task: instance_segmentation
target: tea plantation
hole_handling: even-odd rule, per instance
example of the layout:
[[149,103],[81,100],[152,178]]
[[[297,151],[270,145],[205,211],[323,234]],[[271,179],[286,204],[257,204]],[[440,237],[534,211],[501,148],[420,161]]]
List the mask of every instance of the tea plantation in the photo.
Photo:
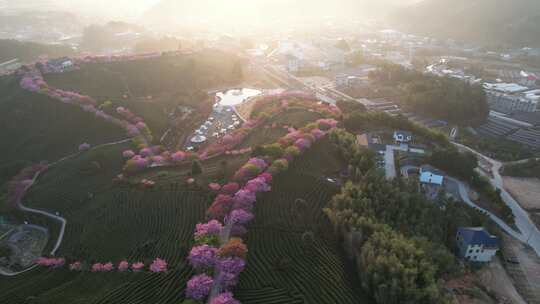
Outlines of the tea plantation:
[[67,155],[78,151],[78,145],[83,142],[87,142],[93,145],[119,140],[125,138],[125,132],[121,129],[114,125],[106,123],[92,114],[81,111],[79,107],[61,103],[41,95],[29,93],[20,89],[16,77],[0,77],[0,130],[0,140],[3,144],[0,153],[0,185],[13,176],[23,167],[30,162],[35,162],[46,160],[51,162]]
[[332,226],[322,211],[326,203],[340,190],[338,186],[326,180],[324,176],[333,176],[341,170],[342,163],[334,157],[333,148],[326,139],[318,143],[292,166],[289,171],[278,177],[274,183],[272,191],[262,197],[257,203],[255,209],[256,220],[252,223],[249,231],[247,244],[249,249],[247,270],[241,275],[239,287],[236,293],[240,301],[248,303],[370,303],[362,293],[359,283],[352,272],[353,266],[348,264],[341,250]]

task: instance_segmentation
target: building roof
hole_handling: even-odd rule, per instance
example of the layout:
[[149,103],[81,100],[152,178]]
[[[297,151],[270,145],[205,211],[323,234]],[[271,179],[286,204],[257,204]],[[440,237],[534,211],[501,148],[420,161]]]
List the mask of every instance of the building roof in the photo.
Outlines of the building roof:
[[528,90],[528,87],[522,86],[515,83],[489,83],[485,82],[483,86],[485,90],[492,90],[507,93],[515,93],[522,92]]
[[400,135],[400,134],[404,137],[412,137],[412,132],[409,131],[397,130],[395,132],[394,130],[394,134]]
[[540,111],[535,111],[537,112],[516,112],[511,115],[511,118],[528,123],[534,126],[540,126]]
[[427,171],[423,171],[420,176],[420,182],[422,183],[426,183],[433,184],[442,185],[444,177],[440,175],[437,175],[431,172]]
[[482,227],[459,227],[458,230],[458,234],[462,237],[466,244],[471,245],[483,245],[486,247],[494,248],[498,247],[499,240],[496,236],[491,235]]

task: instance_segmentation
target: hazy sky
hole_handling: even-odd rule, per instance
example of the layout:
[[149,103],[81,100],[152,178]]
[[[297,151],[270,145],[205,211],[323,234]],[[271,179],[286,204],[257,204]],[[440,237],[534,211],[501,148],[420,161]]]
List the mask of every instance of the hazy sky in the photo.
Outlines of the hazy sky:
[[[259,24],[268,24],[281,19],[300,23],[307,18],[311,18],[315,20],[330,16],[346,19],[360,19],[368,17],[379,17],[393,8],[397,5],[405,5],[422,0],[0,0],[0,11],[4,9],[19,9],[62,10],[71,11],[86,17],[92,22],[101,22],[113,19],[162,25],[182,23],[190,24],[194,22],[205,21],[215,24],[246,26]],[[154,8],[158,7],[148,12],[149,8]]]
[[81,12],[94,15],[105,15],[110,18],[113,17],[122,17],[129,16],[134,17],[140,14],[145,10],[159,2],[159,0],[0,0],[0,9],[37,9],[41,10],[58,9]]

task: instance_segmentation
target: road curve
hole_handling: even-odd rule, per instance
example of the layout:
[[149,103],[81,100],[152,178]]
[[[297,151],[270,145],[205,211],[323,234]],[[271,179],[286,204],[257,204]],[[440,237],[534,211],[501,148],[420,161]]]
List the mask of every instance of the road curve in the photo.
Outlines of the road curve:
[[[460,196],[462,201],[471,207],[476,209],[488,215],[500,228],[511,236],[523,242],[525,242],[523,235],[516,231],[505,223],[505,222],[489,211],[477,205],[470,199],[469,195],[468,186],[461,181],[452,177],[446,175],[445,178],[457,184],[458,186]],[[419,170],[419,167],[413,166],[403,166],[401,169],[401,173],[404,177],[408,177],[408,171],[414,169]]]
[[[540,232],[534,223],[530,218],[528,214],[510,194],[505,190],[502,177],[499,172],[503,166],[503,163],[486,156],[475,150],[467,146],[458,143],[452,142],[456,146],[471,152],[477,156],[487,161],[492,164],[492,168],[493,178],[487,176],[492,186],[500,190],[502,199],[508,207],[512,210],[515,220],[516,225],[520,231],[520,235],[519,239],[532,247],[538,256],[540,256]],[[515,162],[511,163],[518,163],[528,161],[526,160]]]
[[[65,229],[68,221],[64,218],[48,212],[41,210],[31,208],[27,207],[22,204],[21,198],[15,203],[21,211],[38,214],[48,217],[59,222],[60,222],[61,226],[58,238],[50,254],[54,256],[62,243],[65,232]],[[16,272],[7,272],[1,269],[0,270],[0,275],[7,276],[15,276],[24,273],[33,269],[39,265],[35,264],[30,267],[22,271]],[[103,144],[92,147],[90,150],[93,150],[101,147],[114,145],[130,141],[130,138],[117,141]],[[48,166],[49,168],[71,158],[72,158],[84,152],[78,152],[62,158],[56,162],[52,163]],[[35,173],[30,184],[25,188],[25,192],[32,187],[40,175],[42,171],[40,171]]]

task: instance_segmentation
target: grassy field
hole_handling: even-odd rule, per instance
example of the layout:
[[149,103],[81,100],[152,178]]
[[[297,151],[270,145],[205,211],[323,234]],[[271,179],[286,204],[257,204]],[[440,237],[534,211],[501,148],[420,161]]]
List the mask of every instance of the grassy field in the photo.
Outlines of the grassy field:
[[3,144],[0,153],[0,185],[10,178],[29,162],[37,162],[43,160],[54,161],[68,154],[77,152],[79,144],[87,142],[93,145],[118,140],[126,137],[122,129],[112,124],[107,123],[91,114],[82,111],[79,107],[65,104],[41,95],[29,93],[20,89],[16,79],[11,77],[1,77],[0,82],[0,134],[0,140]]

